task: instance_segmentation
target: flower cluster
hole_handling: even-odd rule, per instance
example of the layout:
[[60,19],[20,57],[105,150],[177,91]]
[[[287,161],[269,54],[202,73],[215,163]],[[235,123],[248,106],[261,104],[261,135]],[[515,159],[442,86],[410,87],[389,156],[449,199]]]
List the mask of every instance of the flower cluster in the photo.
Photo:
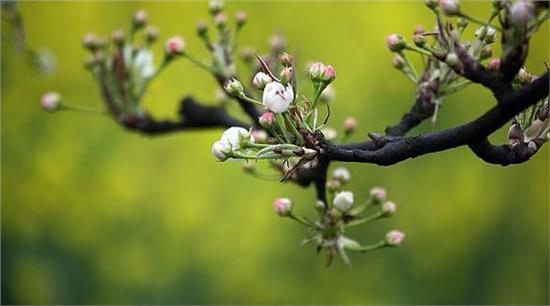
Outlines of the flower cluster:
[[[445,97],[472,84],[472,82],[461,77],[466,68],[485,61],[487,70],[497,72],[500,67],[501,60],[507,57],[519,45],[525,42],[525,38],[532,34],[548,16],[548,10],[537,9],[530,0],[517,0],[513,4],[507,0],[493,0],[493,11],[486,20],[480,20],[468,14],[462,9],[458,0],[426,0],[425,5],[436,15],[436,27],[432,30],[426,30],[421,26],[416,26],[412,35],[412,43],[407,42],[404,37],[398,34],[390,34],[386,40],[386,46],[394,54],[392,65],[407,76],[417,87],[417,99],[421,101],[426,109],[433,109],[433,120],[436,119],[438,109]],[[407,52],[417,53],[422,57],[423,69],[421,73],[417,71],[407,56]],[[501,58],[492,58],[493,52],[491,45],[496,41],[499,32],[502,36],[503,47]],[[470,24],[478,24],[473,40],[463,40],[464,34]],[[493,20],[501,20],[502,27],[493,24]]]
[[[313,85],[315,95],[310,100],[304,95],[302,100],[297,100],[294,57],[289,54],[282,52],[278,59],[280,66],[278,77],[259,55],[258,60],[262,71],[256,73],[251,82],[253,87],[262,91],[261,101],[250,96],[246,91],[242,83],[236,79],[229,80],[224,87],[227,94],[247,102],[262,106],[266,110],[258,119],[259,124],[269,133],[268,143],[245,147],[246,152],[238,152],[242,147],[234,148],[231,157],[245,159],[285,159],[291,157],[298,157],[306,161],[313,160],[319,151],[317,136],[326,123],[320,124],[318,107],[322,94],[327,87],[335,78],[335,70],[331,65],[327,65],[317,62],[312,64],[308,69],[308,75]],[[348,122],[348,131],[354,130],[353,122]]]
[[382,187],[373,187],[370,191],[369,197],[364,201],[358,204],[353,192],[342,189],[352,179],[348,169],[340,167],[335,169],[331,179],[326,183],[329,197],[327,202],[317,201],[314,206],[317,211],[317,220],[313,220],[297,213],[291,200],[286,198],[279,198],[274,201],[273,206],[275,213],[281,217],[289,218],[301,224],[307,228],[307,235],[303,244],[314,243],[318,252],[325,250],[327,258],[327,264],[331,263],[334,256],[338,254],[346,265],[352,265],[346,251],[365,252],[387,247],[398,247],[405,238],[405,234],[397,230],[389,231],[384,238],[371,245],[363,245],[345,235],[346,230],[351,227],[390,217],[395,214],[397,206],[394,202],[387,200],[386,190]]

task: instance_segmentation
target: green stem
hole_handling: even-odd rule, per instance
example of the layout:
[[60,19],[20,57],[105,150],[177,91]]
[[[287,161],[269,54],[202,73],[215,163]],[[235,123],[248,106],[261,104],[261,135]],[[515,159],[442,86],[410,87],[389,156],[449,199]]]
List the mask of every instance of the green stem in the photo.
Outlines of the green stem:
[[497,15],[495,15],[492,17],[491,17],[489,22],[487,22],[477,19],[466,14],[461,12],[459,16],[465,18],[474,23],[479,25],[486,26],[490,26],[501,32],[502,32],[502,28],[499,27],[490,23],[490,21]]
[[310,226],[314,225],[313,223],[298,215],[291,211],[288,217],[296,221],[301,224],[309,227]]
[[404,60],[407,67],[412,75],[413,79],[414,77],[414,82],[416,83],[418,79],[418,75],[414,67],[410,62],[406,56],[404,52],[400,51],[399,54]]
[[376,244],[368,246],[363,246],[359,248],[353,250],[357,251],[364,252],[370,251],[387,247],[387,244],[385,240],[382,240]]
[[182,56],[186,58],[194,64],[195,64],[199,67],[210,73],[215,74],[215,73],[214,69],[210,66],[197,59],[196,59],[189,54],[187,53],[183,53]]
[[383,217],[383,212],[378,212],[370,216],[360,219],[352,221],[346,224],[346,228],[349,227],[355,226],[373,221],[374,221]]
[[288,125],[290,126],[291,130],[298,141],[299,145],[302,146],[305,142],[305,141],[303,137],[297,129],[297,128],[289,113],[287,112],[286,111],[283,115],[285,118]]
[[441,95],[446,95],[450,94],[467,87],[473,84],[471,81],[467,80],[465,80],[465,81],[453,84],[443,88],[441,90],[439,93]]
[[93,114],[108,115],[108,113],[104,110],[99,110],[94,108],[90,108],[85,106],[75,105],[61,104],[60,109],[61,110],[75,111],[89,113]]
[[423,55],[432,56],[433,54],[429,51],[425,49],[410,45],[407,44],[405,47],[405,49],[422,54]]

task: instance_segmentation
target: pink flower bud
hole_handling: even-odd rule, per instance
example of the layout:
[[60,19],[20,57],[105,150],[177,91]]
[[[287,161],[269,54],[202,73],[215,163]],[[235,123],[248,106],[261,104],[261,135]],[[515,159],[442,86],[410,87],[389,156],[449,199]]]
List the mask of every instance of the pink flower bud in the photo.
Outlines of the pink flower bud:
[[267,141],[268,137],[267,133],[264,130],[260,129],[253,129],[251,133],[251,135],[255,143],[264,143]]
[[370,192],[370,196],[372,197],[373,204],[379,204],[386,200],[386,192],[385,188],[376,186],[378,187],[375,187],[371,188]]
[[252,84],[255,88],[262,89],[269,83],[273,81],[271,77],[265,73],[261,72],[257,72],[253,79]]
[[48,92],[43,95],[40,100],[41,106],[44,110],[51,112],[58,110],[60,106],[61,98],[60,94],[56,92]]
[[322,80],[326,82],[331,82],[335,79],[336,75],[336,73],[334,67],[331,65],[327,65],[323,71],[321,77]]
[[417,35],[425,33],[425,29],[424,27],[420,25],[416,25],[413,30],[413,35]]
[[284,52],[279,55],[279,59],[282,65],[285,66],[292,66],[294,62],[294,57],[291,55],[285,52]]
[[175,36],[168,39],[165,46],[165,51],[168,56],[180,55],[183,54],[184,48],[185,48],[185,44],[184,40],[180,37],[179,36]]
[[516,0],[510,10],[510,19],[514,25],[521,28],[526,27],[528,22],[534,18],[534,6],[532,2],[528,0]]
[[247,18],[247,16],[246,12],[242,11],[238,11],[235,16],[236,23],[238,27],[242,27],[246,22]]
[[487,66],[487,68],[491,71],[498,71],[500,66],[500,59],[496,58],[494,58],[490,60]]
[[275,114],[271,112],[265,112],[260,116],[259,121],[260,125],[265,128],[271,128],[274,122],[275,118]]
[[405,238],[405,234],[403,232],[396,230],[392,230],[386,234],[386,242],[388,246],[390,246],[395,247],[400,245]]
[[344,130],[346,134],[349,134],[353,132],[356,128],[357,122],[356,124],[356,119],[353,117],[347,117],[344,122]]
[[406,43],[402,36],[397,34],[390,34],[386,39],[386,45],[389,50],[393,52],[398,52],[402,50],[406,47]]
[[112,32],[111,38],[114,44],[115,45],[119,47],[123,45],[124,43],[125,38],[124,31],[120,29],[118,29]]
[[290,199],[286,198],[277,198],[273,203],[274,212],[281,217],[289,216],[291,214],[292,208],[292,202]]
[[227,22],[227,18],[225,14],[221,12],[217,14],[216,14],[214,18],[214,22],[218,28],[224,28]]
[[274,34],[274,35],[270,37],[270,44],[272,52],[277,54],[283,51],[285,47],[285,41],[284,37],[280,34]]
[[396,205],[394,202],[388,201],[382,205],[382,211],[385,216],[390,216],[394,214],[396,210]]
[[439,4],[442,10],[447,16],[451,16],[458,15],[460,12],[459,4],[458,0],[439,0]]
[[340,190],[341,186],[341,185],[340,181],[333,179],[334,180],[330,180],[326,183],[326,187],[328,191],[333,193]]

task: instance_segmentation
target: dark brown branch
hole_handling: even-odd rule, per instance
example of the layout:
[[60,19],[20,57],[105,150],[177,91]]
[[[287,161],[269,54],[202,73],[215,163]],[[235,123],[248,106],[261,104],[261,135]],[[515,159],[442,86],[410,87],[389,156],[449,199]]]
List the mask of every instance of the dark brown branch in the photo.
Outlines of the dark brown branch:
[[380,165],[392,165],[409,158],[413,158],[422,155],[437,152],[472,143],[478,143],[508,122],[518,113],[542,99],[548,96],[549,86],[548,72],[533,82],[516,91],[502,97],[499,104],[477,119],[466,124],[444,130],[411,137],[404,137],[398,140],[390,142],[380,149],[373,151],[368,151],[361,149],[365,144],[360,143],[355,147],[351,144],[345,146],[329,145],[328,159],[340,161],[372,163]]
[[180,117],[179,120],[156,120],[150,116],[140,117],[125,117],[120,122],[128,129],[140,132],[147,135],[156,135],[169,133],[183,130],[211,128],[221,128],[235,126],[248,128],[251,126],[230,116],[223,107],[205,106],[198,103],[191,97],[187,96],[182,99],[179,113]]
[[[514,146],[506,145],[492,145],[486,138],[480,142],[469,144],[469,147],[479,158],[488,163],[497,164],[504,166],[526,162],[536,153],[536,150],[530,149],[527,142],[521,142]],[[540,146],[543,144],[541,143],[536,146]]]

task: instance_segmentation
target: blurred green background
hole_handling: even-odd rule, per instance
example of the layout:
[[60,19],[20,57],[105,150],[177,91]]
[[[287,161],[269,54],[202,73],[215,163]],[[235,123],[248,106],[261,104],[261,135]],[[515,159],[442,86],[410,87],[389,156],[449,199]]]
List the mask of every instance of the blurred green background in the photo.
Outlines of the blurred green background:
[[[362,164],[347,164],[353,176],[351,187],[361,200],[373,185],[383,185],[400,208],[394,218],[355,230],[351,235],[363,242],[377,242],[388,229],[400,228],[408,235],[402,248],[352,255],[353,270],[338,262],[327,269],[311,247],[298,245],[304,234],[301,226],[273,214],[271,203],[276,196],[292,197],[301,213],[313,215],[314,190],[258,179],[243,174],[238,163],[216,163],[209,150],[222,131],[198,131],[151,138],[127,132],[108,118],[78,113],[46,114],[37,106],[42,92],[56,89],[67,99],[84,105],[101,107],[94,81],[81,67],[85,53],[80,44],[81,35],[90,30],[106,35],[114,28],[126,27],[135,9],[145,8],[164,39],[176,33],[186,38],[190,52],[205,59],[207,55],[194,32],[196,20],[207,17],[207,2],[20,2],[29,45],[47,47],[57,55],[57,71],[51,76],[41,75],[31,68],[6,35],[2,35],[2,303],[49,304],[245,304],[548,304],[548,249],[548,145],[528,163],[505,168],[480,162],[466,147],[426,156],[385,168]],[[359,132],[352,140],[362,140],[367,131],[381,131],[408,110],[414,97],[414,87],[390,65],[392,55],[385,49],[384,38],[395,31],[409,37],[416,23],[432,28],[432,16],[421,2],[366,2],[228,2],[226,6],[230,15],[242,8],[248,12],[249,22],[241,34],[241,46],[250,45],[263,52],[273,31],[285,34],[289,47],[303,61],[317,59],[334,65],[338,73],[332,123],[337,128],[350,113],[358,118]],[[183,60],[170,67],[153,85],[144,104],[157,117],[174,117],[179,97],[190,93],[204,101],[213,101],[216,85],[210,76]],[[412,133],[452,126],[474,118],[495,104],[488,91],[474,85],[447,100],[436,125],[426,123]],[[541,73],[549,56],[548,24],[533,38],[527,68],[534,73]],[[491,3],[467,2],[462,5],[478,18],[489,15]],[[505,130],[492,137],[497,142],[505,142]]]

